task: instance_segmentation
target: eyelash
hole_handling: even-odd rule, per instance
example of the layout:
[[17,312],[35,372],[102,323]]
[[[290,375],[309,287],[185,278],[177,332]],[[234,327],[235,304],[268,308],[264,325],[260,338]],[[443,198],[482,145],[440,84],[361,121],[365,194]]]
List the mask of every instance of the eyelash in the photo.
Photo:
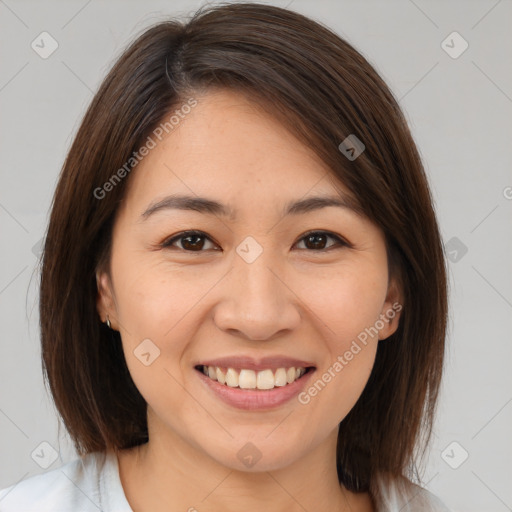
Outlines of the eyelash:
[[[325,235],[337,241],[337,245],[333,245],[324,249],[300,249],[302,250],[306,250],[310,252],[320,252],[318,253],[326,252],[334,248],[351,247],[353,246],[351,244],[339,236],[329,231],[320,231],[310,231],[304,234],[296,243],[300,242],[309,236],[314,235]],[[184,231],[177,234],[166,240],[160,244],[161,248],[171,248],[173,243],[188,236],[199,236],[204,237],[214,243],[206,233],[198,230],[191,230],[187,231]],[[202,249],[197,251],[186,250],[178,247],[176,248],[185,252],[194,253],[206,252]]]

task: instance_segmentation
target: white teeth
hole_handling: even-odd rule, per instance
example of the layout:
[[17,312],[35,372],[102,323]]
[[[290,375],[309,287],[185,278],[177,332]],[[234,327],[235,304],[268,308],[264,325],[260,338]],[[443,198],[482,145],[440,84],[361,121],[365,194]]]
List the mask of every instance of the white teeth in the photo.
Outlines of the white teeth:
[[239,376],[239,387],[243,389],[256,389],[256,373],[252,370],[241,369]]
[[221,369],[217,367],[216,370],[216,380],[220,383],[225,385],[226,379],[224,372]]
[[273,371],[269,369],[267,370],[259,371],[257,375],[257,389],[273,389],[275,385],[275,381]]
[[226,373],[226,384],[230,387],[238,387],[239,383],[239,378],[238,374],[234,369],[230,368],[229,367]]
[[284,368],[280,368],[276,371],[275,376],[275,386],[277,387],[281,387],[286,385],[287,383],[287,376],[286,369]]
[[274,372],[270,369],[260,371],[256,371],[248,369],[242,369],[239,371],[229,367],[225,373],[220,367],[204,366],[202,368],[203,373],[211,379],[217,381],[230,387],[238,387],[242,389],[250,389],[269,390],[275,387],[282,387],[293,382],[305,374],[306,371],[304,367],[279,368]]

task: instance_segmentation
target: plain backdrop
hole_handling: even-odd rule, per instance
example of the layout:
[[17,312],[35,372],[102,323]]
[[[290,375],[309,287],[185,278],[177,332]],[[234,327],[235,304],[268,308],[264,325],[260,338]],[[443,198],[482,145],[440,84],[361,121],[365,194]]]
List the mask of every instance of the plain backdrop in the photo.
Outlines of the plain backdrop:
[[[425,486],[442,498],[455,512],[502,512],[512,509],[511,463],[512,457],[512,345],[510,337],[512,322],[511,231],[512,195],[511,148],[512,106],[511,31],[512,9],[511,0],[446,1],[408,0],[392,1],[278,0],[268,3],[296,10],[327,25],[356,47],[373,64],[387,82],[405,112],[429,175],[450,268],[450,325],[445,376],[435,434],[423,478]],[[125,45],[146,27],[167,17],[192,13],[202,1],[44,1],[0,0],[0,173],[0,221],[2,249],[0,255],[0,489],[43,471],[34,455],[44,442],[52,446],[59,455],[47,470],[51,470],[76,457],[63,428],[59,432],[57,416],[42,379],[39,344],[36,264],[58,173],[83,114],[105,74]],[[59,46],[47,59],[34,50],[31,43],[44,36],[46,31]]]

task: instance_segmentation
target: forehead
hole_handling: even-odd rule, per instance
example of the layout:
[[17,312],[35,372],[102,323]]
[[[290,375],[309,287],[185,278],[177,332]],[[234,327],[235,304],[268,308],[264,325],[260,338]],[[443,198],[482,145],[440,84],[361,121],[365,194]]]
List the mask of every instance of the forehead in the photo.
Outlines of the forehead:
[[282,200],[301,197],[313,192],[335,195],[339,191],[351,195],[315,153],[301,142],[283,125],[270,114],[240,93],[222,90],[195,97],[198,104],[181,118],[178,124],[159,140],[154,137],[156,144],[131,173],[128,201],[146,201],[171,193],[181,193],[222,197],[243,204],[258,202],[263,206],[267,199]]

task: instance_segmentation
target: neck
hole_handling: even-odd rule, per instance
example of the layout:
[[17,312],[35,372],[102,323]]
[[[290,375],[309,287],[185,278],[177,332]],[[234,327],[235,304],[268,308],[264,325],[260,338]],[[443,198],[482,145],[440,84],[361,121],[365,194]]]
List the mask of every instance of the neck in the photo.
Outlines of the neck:
[[335,453],[337,437],[337,431],[332,432],[324,441],[305,456],[284,468],[268,471],[239,471],[220,464],[197,447],[192,446],[179,437],[168,431],[163,435],[157,431],[150,432],[149,442],[138,447],[119,452],[120,477],[128,500],[134,512],[178,510],[193,512],[217,512],[234,509],[243,510],[264,510],[268,512],[300,512],[318,510],[329,512],[370,512],[374,510],[370,497],[367,493],[356,494],[343,489],[338,482]]

